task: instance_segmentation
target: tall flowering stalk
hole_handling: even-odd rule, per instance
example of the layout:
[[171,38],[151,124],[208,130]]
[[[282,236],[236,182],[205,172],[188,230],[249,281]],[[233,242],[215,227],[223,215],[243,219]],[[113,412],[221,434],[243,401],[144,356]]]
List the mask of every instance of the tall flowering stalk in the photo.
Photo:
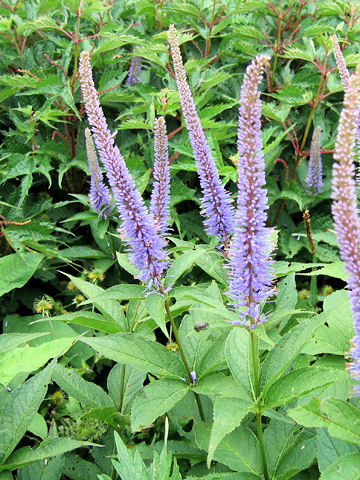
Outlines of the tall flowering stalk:
[[308,192],[311,193],[317,194],[321,192],[323,184],[322,175],[321,145],[321,126],[317,126],[314,131],[311,144],[310,153],[309,165],[308,170],[308,174],[306,180],[308,187]]
[[206,218],[204,222],[208,233],[217,236],[226,246],[233,231],[233,212],[231,206],[231,200],[229,195],[221,181],[197,112],[194,100],[189,86],[187,82],[186,73],[183,64],[176,30],[174,26],[170,24],[169,31],[169,40],[177,85],[180,97],[180,101],[196,163],[203,195],[202,200],[202,212]]
[[238,194],[237,209],[235,219],[235,233],[230,248],[230,282],[229,291],[230,295],[235,301],[235,306],[246,306],[242,314],[244,320],[239,322],[253,327],[260,323],[260,311],[261,303],[273,293],[270,252],[271,252],[270,237],[271,229],[266,227],[267,193],[265,189],[265,164],[262,149],[261,124],[261,104],[259,86],[263,76],[264,69],[269,60],[267,56],[259,56],[247,67],[241,90],[241,104],[239,112],[238,145],[239,160],[238,173]]
[[122,220],[122,230],[131,250],[131,260],[140,270],[140,280],[150,283],[160,284],[160,278],[166,266],[163,248],[165,244],[163,238],[158,235],[155,229],[153,220],[148,211],[120,152],[114,141],[114,136],[108,128],[105,117],[101,108],[93,80],[92,75],[89,52],[82,52],[79,69],[81,90],[89,123],[92,128],[93,137],[101,160],[105,168],[109,183]]
[[341,79],[342,85],[343,83],[343,85],[345,89],[347,85],[350,77],[350,74],[347,68],[345,60],[342,52],[336,35],[332,35],[331,38],[333,45],[334,52],[334,56],[336,61],[336,63]]
[[126,84],[130,86],[134,84],[135,83],[140,83],[140,79],[139,75],[141,72],[141,58],[138,56],[134,55],[131,60],[128,76],[126,82]]
[[111,200],[111,196],[107,187],[103,181],[103,175],[100,169],[90,129],[86,128],[85,131],[85,138],[88,163],[91,175],[90,184],[90,202],[94,209],[101,215],[106,216],[109,212],[109,208],[108,206]]
[[154,127],[154,158],[155,156],[153,175],[155,180],[151,197],[150,210],[155,222],[155,226],[159,234],[163,236],[166,235],[170,218],[170,212],[169,208],[170,202],[170,166],[168,152],[168,142],[166,129],[166,125],[164,117],[160,117],[156,119]]
[[[349,78],[348,84],[345,92],[344,107],[341,113],[335,149],[334,158],[337,162],[333,168],[332,197],[333,201],[332,208],[332,213],[342,260],[345,262],[345,268],[349,275],[348,284],[354,320],[355,336],[353,340],[354,346],[351,354],[353,361],[350,365],[350,371],[356,380],[360,381],[360,220],[358,214],[354,175],[355,171],[354,164],[354,152],[358,114],[360,103],[360,65]],[[360,384],[355,387],[355,394],[360,395]]]

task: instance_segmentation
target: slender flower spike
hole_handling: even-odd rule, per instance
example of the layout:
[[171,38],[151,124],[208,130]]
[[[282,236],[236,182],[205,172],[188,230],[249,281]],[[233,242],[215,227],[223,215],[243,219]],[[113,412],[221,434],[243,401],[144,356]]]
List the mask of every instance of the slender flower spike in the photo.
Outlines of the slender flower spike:
[[138,56],[133,56],[131,60],[128,76],[126,82],[126,84],[130,86],[136,83],[140,83],[140,79],[139,75],[141,72],[141,58]]
[[235,307],[244,306],[244,310],[241,314],[243,321],[237,321],[253,328],[261,322],[260,317],[261,303],[273,293],[272,284],[273,279],[271,270],[272,262],[270,258],[271,249],[270,240],[272,229],[266,227],[267,194],[265,188],[265,164],[262,149],[261,124],[261,104],[259,86],[263,76],[263,72],[270,59],[265,56],[259,56],[247,67],[241,90],[238,136],[238,153],[240,154],[238,172],[238,194],[237,209],[235,219],[235,233],[230,248],[230,277],[229,294],[233,298]]
[[[357,119],[360,105],[360,66],[358,66],[355,73],[349,77],[348,85],[345,92],[344,107],[341,113],[335,149],[334,158],[337,162],[333,168],[332,197],[333,201],[332,208],[332,213],[342,260],[345,262],[345,268],[349,276],[347,283],[352,306],[355,330],[354,347],[351,354],[353,361],[350,365],[350,371],[356,380],[360,381],[360,220],[357,209],[357,200],[354,177],[355,170],[354,165],[354,148],[355,144]],[[360,397],[360,385],[356,385],[354,393]]]
[[349,80],[350,74],[347,68],[345,60],[342,52],[336,35],[331,35],[331,39],[333,44],[335,60],[336,60],[336,64],[340,75],[341,81],[344,87],[345,89],[347,85]]
[[306,180],[308,187],[308,193],[313,194],[318,194],[321,192],[323,184],[322,175],[321,145],[321,126],[317,126],[314,131],[311,144],[310,153],[309,165],[308,170],[308,174]]
[[170,206],[170,166],[168,152],[168,142],[166,129],[166,125],[164,117],[160,117],[156,119],[154,127],[154,155],[155,159],[153,175],[155,180],[151,197],[150,211],[154,219],[156,228],[158,233],[163,236],[166,235],[170,217],[169,204]]
[[122,220],[122,229],[131,251],[131,260],[140,270],[140,280],[148,282],[149,288],[152,282],[159,286],[161,276],[166,266],[163,248],[165,244],[163,239],[156,233],[153,220],[147,209],[121,154],[114,142],[114,136],[109,129],[98,99],[98,94],[93,83],[89,52],[82,52],[79,69],[81,90],[89,123],[92,128],[93,137],[101,160],[105,168],[109,183]]
[[104,183],[102,173],[100,169],[91,134],[90,129],[86,128],[85,131],[85,136],[87,155],[89,167],[91,175],[90,186],[90,202],[94,209],[101,215],[106,217],[110,210],[108,206],[111,200],[111,196],[107,187]]
[[202,203],[202,212],[206,218],[205,225],[208,233],[217,236],[226,246],[233,231],[233,211],[231,207],[231,200],[229,195],[221,181],[197,112],[194,100],[186,78],[186,73],[183,64],[176,30],[174,26],[170,24],[169,31],[169,41],[173,62],[177,87],[179,92],[181,105],[200,179],[200,184],[203,192]]

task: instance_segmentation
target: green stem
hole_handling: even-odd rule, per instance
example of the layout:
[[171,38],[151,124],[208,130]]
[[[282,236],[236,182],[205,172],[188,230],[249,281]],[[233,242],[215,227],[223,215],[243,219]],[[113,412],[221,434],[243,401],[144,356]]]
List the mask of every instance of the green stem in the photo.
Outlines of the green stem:
[[136,319],[140,303],[140,300],[137,300],[137,302],[135,308],[134,314],[132,320],[130,330],[130,332],[133,332],[135,328],[136,324]]
[[[192,385],[193,379],[191,375],[191,371],[188,363],[186,357],[179,335],[178,329],[175,322],[170,309],[168,299],[165,299],[165,308],[172,328],[176,343],[177,343],[181,357],[187,373],[189,380]],[[194,392],[196,402],[198,407],[201,420],[205,422],[205,417],[203,408],[201,400],[199,394]]]
[[121,368],[120,377],[120,392],[119,405],[118,409],[120,413],[122,412],[124,396],[125,377],[125,373],[126,367],[124,363]]
[[[260,385],[259,366],[258,343],[255,333],[252,331],[250,332],[251,338],[251,344],[252,356],[254,372],[254,382],[255,396],[256,400],[260,397]],[[269,480],[266,456],[264,442],[263,438],[262,421],[262,413],[259,407],[256,416],[257,438],[258,438],[261,454],[263,466],[264,478],[265,480]]]
[[[271,86],[273,86],[275,81],[275,77],[277,65],[279,54],[281,41],[282,27],[282,17],[280,17],[278,21],[278,25],[277,36],[275,53],[273,65],[271,80]],[[281,2],[280,4],[280,9],[281,7]]]

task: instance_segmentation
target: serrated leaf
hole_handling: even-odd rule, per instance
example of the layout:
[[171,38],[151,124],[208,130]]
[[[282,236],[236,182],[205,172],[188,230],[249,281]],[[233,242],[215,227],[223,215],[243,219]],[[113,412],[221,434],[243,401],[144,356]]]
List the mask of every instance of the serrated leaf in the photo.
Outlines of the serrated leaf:
[[110,396],[99,386],[92,382],[87,381],[80,376],[76,371],[65,367],[58,363],[53,369],[52,378],[59,386],[63,390],[69,395],[73,397],[81,403],[89,407],[95,408],[100,407],[113,406],[113,402]]
[[360,453],[350,453],[340,457],[329,467],[320,475],[320,480],[338,480],[339,478],[349,480],[360,480]]
[[71,323],[84,326],[93,329],[103,332],[111,334],[122,332],[123,328],[117,323],[104,317],[103,315],[88,311],[77,311],[79,312],[69,313],[65,314],[56,316],[51,318],[52,322],[58,321],[67,323]]
[[145,338],[140,335],[131,333],[122,333],[109,336],[92,338],[84,337],[80,339],[104,356],[120,363],[128,364],[139,369],[153,374],[170,378],[181,379],[186,378],[186,373],[180,359],[173,353],[164,346],[153,341]]
[[4,392],[1,398],[0,405],[0,464],[5,462],[25,433],[29,426],[42,401],[44,400],[54,364],[52,363],[39,373],[31,378],[11,392]]
[[35,272],[40,263],[44,257],[44,255],[40,253],[27,252],[25,253],[17,253],[8,255],[0,258],[0,296],[16,288],[19,288],[26,284]]
[[252,366],[250,358],[251,357],[250,334],[246,329],[236,327],[230,332],[225,345],[225,354],[227,363],[232,374],[236,381],[245,388],[248,393],[254,398],[255,398],[252,376]]
[[205,249],[198,249],[193,251],[188,251],[178,257],[172,264],[168,270],[165,278],[164,283],[165,287],[169,287],[169,286],[174,284],[178,278],[190,268],[196,261],[200,259],[202,255],[203,255],[208,251]]
[[189,390],[188,384],[182,381],[167,378],[148,384],[143,390],[141,394],[136,397],[131,410],[131,420],[132,430],[135,432],[141,430],[141,428],[147,427],[153,423],[157,418],[167,412],[176,405],[179,401],[183,399]]

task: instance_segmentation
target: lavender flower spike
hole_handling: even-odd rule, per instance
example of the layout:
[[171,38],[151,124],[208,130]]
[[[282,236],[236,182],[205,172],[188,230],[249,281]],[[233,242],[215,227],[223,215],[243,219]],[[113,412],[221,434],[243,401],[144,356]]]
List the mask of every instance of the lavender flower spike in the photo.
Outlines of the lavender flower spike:
[[152,219],[135,184],[128,170],[123,157],[114,142],[114,136],[109,129],[98,99],[98,95],[93,82],[89,52],[82,52],[79,69],[81,90],[89,123],[91,125],[95,143],[101,160],[105,168],[109,183],[122,220],[122,230],[130,246],[131,254],[130,260],[140,269],[140,280],[150,283],[160,284],[160,278],[166,266],[164,249],[165,241],[156,233]]
[[156,228],[158,233],[163,236],[166,235],[170,217],[169,205],[170,203],[170,166],[168,154],[168,142],[166,129],[166,125],[164,117],[160,117],[156,119],[154,127],[154,155],[155,159],[153,175],[155,180],[151,197],[150,211],[154,219]]
[[309,188],[308,193],[320,194],[323,185],[322,176],[321,146],[321,126],[317,126],[314,131],[313,134],[310,151],[310,156],[308,170],[308,174],[306,180],[306,182]]
[[342,52],[336,35],[335,34],[330,37],[332,41],[334,50],[334,55],[336,62],[337,67],[339,72],[342,84],[344,84],[343,85],[345,89],[347,85],[349,80],[350,74],[347,68],[345,60]]
[[200,179],[200,184],[203,192],[202,203],[202,213],[206,216],[205,224],[208,233],[217,236],[226,246],[233,231],[233,211],[231,207],[231,200],[222,183],[204,133],[186,77],[186,73],[183,64],[176,31],[174,26],[170,24],[169,31],[169,42],[174,66],[175,76],[180,98],[181,105]]
[[[349,275],[348,285],[353,313],[355,332],[356,336],[353,340],[354,346],[351,354],[353,362],[350,366],[350,370],[354,379],[360,381],[360,221],[357,208],[357,199],[354,178],[354,150],[358,112],[360,105],[360,66],[358,66],[355,73],[349,77],[349,81],[345,92],[344,107],[341,113],[335,149],[334,158],[337,162],[333,168],[332,196],[333,200],[332,211],[341,257],[345,264],[345,268]],[[360,385],[356,385],[354,393],[360,397]]]
[[[103,176],[99,166],[97,157],[90,130],[91,129],[85,128],[85,136],[87,155],[88,162],[91,175],[90,186],[90,202],[94,209],[102,216],[106,217],[110,210],[108,206],[111,200],[108,188],[103,181]],[[104,207],[108,207],[105,210]]]
[[260,317],[261,303],[268,297],[273,294],[272,283],[273,279],[271,269],[272,263],[270,256],[272,248],[270,244],[270,236],[272,229],[266,227],[267,192],[264,188],[265,183],[265,164],[262,149],[261,124],[261,104],[259,88],[265,66],[269,63],[269,57],[259,56],[247,67],[242,85],[239,114],[238,145],[238,151],[240,155],[238,173],[238,188],[239,192],[235,220],[235,233],[230,248],[230,277],[229,294],[233,298],[235,307],[244,306],[245,310],[241,314],[243,321],[239,322],[253,328],[261,322]]
[[139,75],[141,72],[141,59],[140,57],[135,55],[131,59],[131,61],[128,76],[126,82],[126,84],[130,86],[134,84],[135,83],[140,83],[140,79]]

